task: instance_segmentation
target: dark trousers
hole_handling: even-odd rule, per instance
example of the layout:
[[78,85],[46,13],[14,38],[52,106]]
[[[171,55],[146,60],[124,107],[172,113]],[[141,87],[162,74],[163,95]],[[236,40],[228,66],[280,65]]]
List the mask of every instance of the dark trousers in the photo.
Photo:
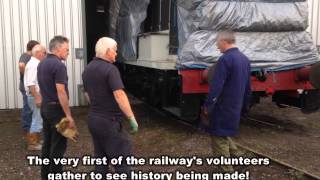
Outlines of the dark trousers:
[[[130,180],[130,174],[131,168],[126,163],[125,158],[131,155],[131,143],[129,139],[128,134],[124,129],[121,123],[121,117],[116,117],[108,116],[104,117],[92,114],[89,114],[88,121],[88,126],[93,140],[95,157],[100,158],[107,157],[108,160],[111,160],[113,158],[118,158],[119,156],[123,156],[122,165],[113,166],[116,173],[126,173]],[[97,165],[95,168],[96,172],[103,174],[110,172],[110,170],[107,166],[101,165],[102,166]]]
[[63,165],[55,165],[53,161],[53,158],[61,158],[63,157],[66,150],[67,143],[67,139],[59,133],[57,131],[55,127],[55,126],[65,115],[60,105],[50,105],[42,104],[41,109],[41,115],[43,119],[43,129],[44,141],[42,149],[42,158],[49,158],[50,160],[50,165],[42,165],[41,170],[41,174],[42,180],[46,180],[48,179],[47,175],[49,174],[47,173],[62,173],[63,169]]

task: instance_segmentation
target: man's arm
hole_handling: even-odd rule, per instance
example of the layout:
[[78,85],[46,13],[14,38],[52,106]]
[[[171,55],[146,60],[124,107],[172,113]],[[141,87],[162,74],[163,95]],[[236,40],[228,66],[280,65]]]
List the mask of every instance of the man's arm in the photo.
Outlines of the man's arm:
[[226,64],[222,58],[221,60],[219,60],[215,68],[214,74],[212,80],[212,81],[210,84],[208,96],[205,102],[205,107],[207,108],[206,110],[210,112],[214,106],[218,99],[220,95],[223,90],[224,85],[227,77],[227,69]]
[[28,86],[30,92],[35,99],[35,103],[37,107],[40,107],[41,105],[41,100],[42,102],[41,97],[41,96],[36,90],[36,86],[34,85],[30,85],[32,86]]
[[91,102],[90,103],[90,98],[87,92],[84,92],[84,95],[88,103],[90,104]]
[[249,65],[248,75],[249,77],[246,83],[245,93],[243,98],[242,113],[244,115],[245,115],[249,112],[251,104],[251,93],[252,95],[251,86],[251,72],[250,67]]
[[25,70],[25,63],[21,62],[19,62],[19,70],[21,75],[23,75]]
[[69,127],[72,128],[74,127],[74,121],[71,115],[71,111],[70,110],[68,97],[65,89],[65,85],[63,84],[56,83],[56,87],[59,101],[62,108],[65,114],[67,119],[68,119],[70,123],[69,122]]
[[132,133],[137,132],[138,130],[138,124],[135,119],[135,117],[132,110],[127,96],[123,89],[119,89],[114,91],[113,92],[115,99],[123,113],[125,114],[128,119],[130,124],[132,128]]
[[113,93],[116,100],[119,106],[122,111],[126,116],[127,118],[134,117],[134,115],[132,111],[131,107],[129,103],[129,101],[125,92],[121,89],[114,91]]

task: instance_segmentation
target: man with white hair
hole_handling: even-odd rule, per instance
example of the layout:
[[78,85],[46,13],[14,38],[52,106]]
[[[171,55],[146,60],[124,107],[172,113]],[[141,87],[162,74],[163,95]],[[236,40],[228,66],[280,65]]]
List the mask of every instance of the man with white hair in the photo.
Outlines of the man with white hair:
[[27,64],[25,68],[24,79],[24,84],[26,92],[28,99],[28,104],[32,112],[32,120],[30,129],[28,135],[27,133],[28,150],[35,150],[39,151],[42,147],[40,143],[40,134],[42,130],[42,120],[40,112],[41,99],[40,90],[37,78],[37,68],[39,63],[45,58],[46,54],[46,49],[40,44],[33,46],[32,52],[32,56],[30,60]]
[[[85,69],[82,75],[87,98],[90,103],[90,109],[88,119],[88,126],[93,139],[95,155],[98,158],[106,157],[109,159],[121,156],[126,157],[131,155],[131,144],[126,131],[124,129],[121,122],[122,111],[128,120],[131,126],[131,133],[134,133],[138,131],[138,125],[130,105],[126,94],[124,91],[124,86],[117,68],[113,63],[116,61],[117,51],[117,44],[115,40],[107,37],[103,37],[98,40],[95,47],[96,55]],[[130,176],[130,168],[125,162],[120,165],[114,167],[117,173],[126,173]],[[108,172],[107,166],[101,165],[96,165],[96,172],[104,174]]]

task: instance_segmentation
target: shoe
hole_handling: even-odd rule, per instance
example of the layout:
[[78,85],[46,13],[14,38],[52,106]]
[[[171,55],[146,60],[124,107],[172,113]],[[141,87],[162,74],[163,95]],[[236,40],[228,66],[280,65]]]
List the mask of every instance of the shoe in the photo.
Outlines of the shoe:
[[42,145],[40,143],[39,135],[36,133],[28,133],[27,136],[27,140],[28,144],[27,146],[27,150],[32,151],[40,151],[42,149]]
[[42,147],[42,145],[40,144],[36,144],[34,145],[28,145],[28,146],[27,150],[30,151],[41,151]]

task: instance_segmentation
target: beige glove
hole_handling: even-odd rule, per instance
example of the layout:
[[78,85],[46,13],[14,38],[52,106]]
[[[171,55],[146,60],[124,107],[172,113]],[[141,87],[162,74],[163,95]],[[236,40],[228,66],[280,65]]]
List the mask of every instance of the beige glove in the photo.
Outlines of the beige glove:
[[62,118],[58,124],[56,124],[57,131],[65,137],[72,140],[72,141],[76,142],[76,140],[79,135],[78,131],[76,127],[72,128],[68,128],[68,123],[69,123],[68,119],[64,117],[65,118]]

